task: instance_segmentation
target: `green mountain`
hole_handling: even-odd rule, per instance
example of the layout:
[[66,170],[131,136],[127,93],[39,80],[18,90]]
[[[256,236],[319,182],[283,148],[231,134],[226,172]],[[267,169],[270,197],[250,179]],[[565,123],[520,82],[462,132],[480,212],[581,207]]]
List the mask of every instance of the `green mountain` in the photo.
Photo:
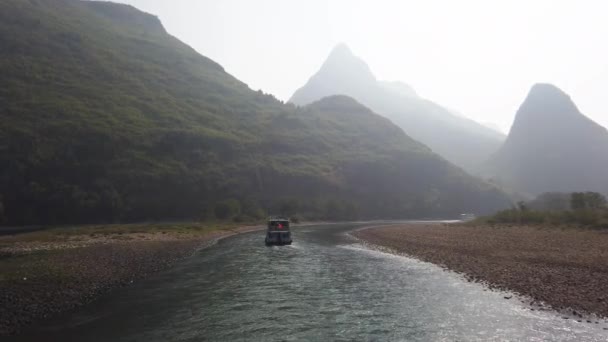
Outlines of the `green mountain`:
[[548,84],[536,84],[532,88],[517,113],[509,135],[503,146],[487,163],[487,173],[503,184],[530,195],[536,195],[546,192],[566,192],[589,191],[608,193],[608,131],[582,114],[569,96],[555,86]]
[[225,72],[220,65],[202,56],[167,33],[158,19],[128,6],[102,2],[67,0],[3,0],[0,4],[0,121],[0,219],[9,224],[63,223],[125,221],[243,216],[260,217],[265,211],[303,214],[309,218],[350,218],[443,216],[466,212],[488,212],[507,205],[507,198],[498,190],[464,173],[405,135],[401,129],[351,99],[343,97],[331,97],[301,108],[281,103],[272,96],[250,90],[247,86]]
[[461,116],[457,115],[430,101],[419,97],[411,87],[399,82],[378,81],[364,61],[353,55],[347,46],[342,44],[335,47],[318,72],[310,78],[306,85],[296,91],[290,100],[293,104],[304,105],[329,95],[341,94],[350,96],[380,114],[390,119],[412,137],[428,146],[435,152],[455,164],[475,174],[486,159],[499,148],[505,138],[503,134]]

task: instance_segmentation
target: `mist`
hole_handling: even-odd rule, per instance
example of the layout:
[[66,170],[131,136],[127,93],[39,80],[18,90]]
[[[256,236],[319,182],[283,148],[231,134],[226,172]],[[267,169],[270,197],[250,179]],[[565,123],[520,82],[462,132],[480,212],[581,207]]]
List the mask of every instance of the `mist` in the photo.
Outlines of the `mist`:
[[608,328],[608,263],[608,119],[602,95],[607,86],[606,7],[599,1],[445,1],[113,0],[53,0],[46,1],[0,0],[0,166],[0,324],[0,336],[27,341],[203,340],[207,341],[336,340],[512,340],[605,341]]
[[242,0],[203,1],[122,0],[143,10],[158,15],[169,32],[219,63],[229,72],[255,89],[262,89],[285,101],[315,72],[335,45],[344,42],[368,64],[379,79],[402,81],[412,86],[421,95],[475,120],[508,132],[515,113],[530,87],[537,82],[553,83],[563,89],[575,99],[582,112],[604,126],[608,126],[608,106],[603,99],[603,92],[608,86],[607,50],[603,40],[608,34],[608,25],[605,21],[608,8],[602,1],[524,1],[494,2],[467,0],[456,3],[449,1],[291,1],[267,0],[254,3]]

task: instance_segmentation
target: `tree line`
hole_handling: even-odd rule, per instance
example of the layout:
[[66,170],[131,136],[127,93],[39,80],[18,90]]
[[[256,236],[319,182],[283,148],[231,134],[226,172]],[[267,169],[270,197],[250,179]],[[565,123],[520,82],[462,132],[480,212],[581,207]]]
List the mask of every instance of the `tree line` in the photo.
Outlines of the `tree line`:
[[500,211],[493,215],[481,218],[476,222],[494,224],[536,224],[559,225],[579,225],[600,228],[608,228],[608,203],[606,198],[603,194],[596,192],[584,192],[562,193],[553,192],[541,194],[534,200],[527,202],[519,201],[516,207],[509,209]]

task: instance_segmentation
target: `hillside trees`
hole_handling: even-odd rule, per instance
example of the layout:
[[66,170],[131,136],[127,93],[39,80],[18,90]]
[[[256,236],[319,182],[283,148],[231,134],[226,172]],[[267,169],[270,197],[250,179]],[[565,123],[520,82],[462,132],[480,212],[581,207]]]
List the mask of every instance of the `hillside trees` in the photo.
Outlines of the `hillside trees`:
[[258,218],[267,214],[294,213],[310,218],[406,218],[424,215],[453,216],[463,212],[488,213],[510,203],[501,191],[463,172],[405,134],[401,129],[345,95],[327,98],[303,107],[283,104],[272,96],[251,89],[228,73],[219,65],[166,33],[158,18],[121,4],[72,0],[50,1],[0,0],[0,122],[0,191],[7,225],[129,222],[162,220]]
[[596,192],[575,192],[571,194],[571,207],[573,210],[590,209],[598,209],[606,207],[607,201],[605,197],[601,194]]

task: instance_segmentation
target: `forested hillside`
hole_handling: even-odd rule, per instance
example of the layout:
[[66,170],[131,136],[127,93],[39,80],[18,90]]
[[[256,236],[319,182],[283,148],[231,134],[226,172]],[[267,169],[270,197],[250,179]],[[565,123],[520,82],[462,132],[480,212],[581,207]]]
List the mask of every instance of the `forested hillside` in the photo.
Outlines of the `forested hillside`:
[[48,224],[205,218],[260,217],[268,211],[304,215],[310,218],[409,217],[453,215],[464,211],[489,212],[508,205],[508,199],[498,190],[464,173],[403,133],[398,127],[347,97],[332,97],[302,108],[284,104],[269,95],[254,91],[224,71],[222,67],[166,33],[159,19],[126,5],[72,0],[3,0],[0,4],[0,181],[0,219],[6,224]]

